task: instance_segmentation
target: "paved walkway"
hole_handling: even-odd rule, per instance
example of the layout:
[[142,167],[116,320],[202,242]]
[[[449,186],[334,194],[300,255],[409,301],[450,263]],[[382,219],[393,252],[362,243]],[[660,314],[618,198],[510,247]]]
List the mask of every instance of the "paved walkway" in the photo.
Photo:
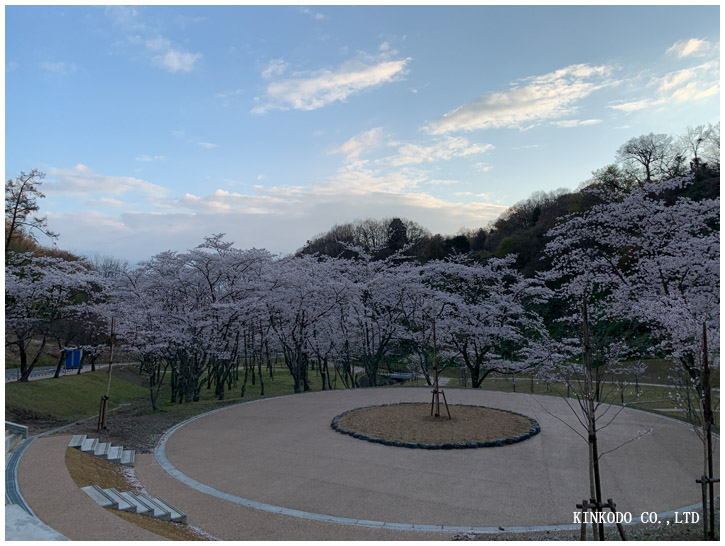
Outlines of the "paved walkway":
[[19,506],[14,504],[5,505],[5,541],[63,541],[68,539],[29,514]]
[[[571,524],[572,506],[586,495],[586,444],[548,411],[570,422],[570,411],[559,398],[459,389],[448,391],[449,403],[476,403],[519,411],[537,419],[543,428],[540,435],[519,444],[498,448],[444,451],[411,450],[368,443],[334,432],[329,425],[331,418],[349,408],[388,402],[429,400],[429,387],[418,389],[367,389],[320,392],[263,400],[232,407],[191,421],[170,435],[165,446],[169,461],[183,473],[230,495],[275,505],[290,510],[388,522],[475,526]],[[621,510],[661,512],[693,504],[699,501],[699,491],[693,484],[701,456],[700,442],[688,428],[673,420],[626,409],[601,435],[603,449],[653,425],[654,432],[603,457],[604,495],[613,497]],[[188,514],[189,523],[222,540],[438,540],[451,538],[452,533],[432,533],[336,524],[242,506],[198,490],[169,475],[152,454],[137,455],[135,475],[151,495],[161,497]],[[75,485],[63,464],[69,435],[37,438],[23,455],[18,473],[21,492],[40,520],[72,540],[158,540],[162,538],[131,524],[98,506]]]
[[98,505],[75,484],[70,475],[65,464],[65,454],[71,435],[60,435],[37,438],[27,449],[23,455],[18,470],[18,483],[22,494],[28,504],[42,522],[71,540],[113,540],[117,541],[132,540],[166,540],[161,537],[124,520]]
[[[29,380],[35,380],[51,378],[55,375],[56,366],[35,367],[30,375]],[[5,383],[16,381],[19,379],[20,373],[20,368],[6,368],[5,373]],[[74,375],[78,373],[78,369],[69,369],[61,368],[61,376]],[[96,371],[103,370],[107,370],[108,364],[95,364]],[[86,365],[81,369],[81,373],[86,373],[91,371],[91,365]],[[122,366],[126,366],[134,363],[128,362],[124,363],[114,363],[113,368]]]
[[[448,390],[449,403],[474,403],[521,412],[540,421],[542,433],[520,444],[498,448],[444,451],[414,450],[372,444],[333,432],[329,423],[335,415],[356,407],[402,401],[429,402],[429,388],[417,389],[358,389],[351,391],[331,391],[270,399],[232,407],[189,422],[168,437],[165,452],[170,463],[187,477],[224,494],[288,509],[337,517],[409,524],[456,526],[529,526],[572,523],[573,506],[587,495],[586,442],[567,426],[580,427],[564,401],[557,397],[468,390]],[[600,446],[604,452],[651,428],[653,432],[604,456],[601,463],[605,496],[614,498],[621,510],[664,512],[699,502],[699,490],[693,482],[700,473],[701,445],[694,433],[677,421],[626,408],[600,435]]]
[[[188,523],[221,540],[441,540],[449,537],[436,533],[405,532],[379,529],[361,529],[335,524],[301,520],[297,518],[242,507],[191,489],[168,475],[155,461],[152,454],[136,455],[135,467],[137,479],[152,496],[162,498],[188,514]],[[116,516],[93,501],[74,483],[65,466],[65,454],[70,434],[37,438],[24,453],[18,471],[19,485],[25,499],[42,522],[71,540],[167,540]]]

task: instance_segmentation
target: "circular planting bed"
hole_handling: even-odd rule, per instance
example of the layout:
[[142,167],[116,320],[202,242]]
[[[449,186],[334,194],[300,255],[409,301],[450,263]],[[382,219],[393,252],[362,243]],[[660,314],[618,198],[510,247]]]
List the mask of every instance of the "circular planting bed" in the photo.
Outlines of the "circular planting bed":
[[431,417],[430,404],[422,403],[398,403],[358,408],[342,413],[333,419],[331,425],[336,431],[370,442],[398,447],[432,449],[457,449],[501,446],[521,442],[540,432],[540,426],[536,420],[514,412],[481,406],[467,405],[449,405],[451,416],[450,420],[442,406],[441,417]]

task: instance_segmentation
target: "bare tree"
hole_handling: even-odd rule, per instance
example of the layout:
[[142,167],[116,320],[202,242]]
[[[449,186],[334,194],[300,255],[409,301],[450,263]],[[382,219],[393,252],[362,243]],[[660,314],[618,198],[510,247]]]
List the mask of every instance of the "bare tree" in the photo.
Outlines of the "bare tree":
[[32,230],[37,230],[51,238],[56,238],[58,235],[47,228],[47,217],[31,216],[39,211],[37,200],[45,197],[40,190],[45,174],[34,168],[27,174],[23,172],[15,179],[6,181],[5,196],[6,234],[6,252],[13,238],[18,236],[18,233],[24,230],[33,238]]
[[624,166],[626,171],[634,177],[640,185],[658,180],[668,171],[667,164],[676,155],[672,153],[672,138],[665,134],[650,134],[632,138],[620,147],[617,153],[617,158]]

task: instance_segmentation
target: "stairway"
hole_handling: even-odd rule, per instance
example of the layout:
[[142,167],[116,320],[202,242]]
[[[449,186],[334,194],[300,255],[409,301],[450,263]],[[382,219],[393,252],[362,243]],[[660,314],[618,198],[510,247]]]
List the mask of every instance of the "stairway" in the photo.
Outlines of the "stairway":
[[134,467],[135,450],[131,450],[125,449],[121,446],[113,446],[109,443],[103,443],[94,438],[89,438],[85,435],[74,435],[71,440],[68,447],[76,448],[103,459],[126,466]]
[[5,451],[6,459],[10,452],[14,450],[24,439],[23,435],[14,431],[6,429],[5,439],[6,437]]
[[104,507],[141,514],[161,520],[182,523],[186,523],[187,516],[183,513],[166,502],[157,498],[152,498],[146,495],[141,495],[130,492],[120,492],[113,488],[102,489],[99,485],[93,485],[80,488],[102,507]]

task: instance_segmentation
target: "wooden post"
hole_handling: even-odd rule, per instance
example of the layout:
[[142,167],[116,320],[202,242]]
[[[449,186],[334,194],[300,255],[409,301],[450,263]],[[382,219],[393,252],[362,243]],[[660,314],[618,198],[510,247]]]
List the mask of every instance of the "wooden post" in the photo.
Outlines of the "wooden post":
[[108,371],[107,390],[101,399],[101,404],[98,421],[97,432],[100,432],[101,429],[105,429],[107,423],[108,401],[110,397],[110,389],[112,373],[112,369],[114,346],[115,320],[112,316],[111,322],[110,343]]
[[[444,402],[448,415],[449,419],[451,419],[450,413],[445,395],[442,390],[439,389],[439,377],[437,363],[437,352],[436,335],[435,320],[434,318],[432,323],[433,333],[433,360],[434,382],[434,387],[432,393],[431,412],[431,416],[440,417],[440,394],[442,393],[444,398]],[[434,405],[435,407],[435,414],[434,411]]]
[[[708,540],[714,540],[715,536],[714,523],[714,481],[713,460],[712,437],[712,427],[714,422],[714,418],[712,410],[711,396],[710,375],[708,356],[706,323],[703,323],[703,381],[702,386],[704,397],[704,418],[706,429],[706,436],[708,485],[709,501],[709,516],[708,520],[709,524],[707,536]],[[707,509],[703,503],[703,514]]]
[[708,523],[707,494],[707,477],[703,474],[700,479],[695,481],[701,484],[702,496],[702,502],[703,510],[702,508],[703,522],[703,540],[707,540],[709,528]]
[[[626,537],[625,535],[623,526],[621,522],[617,521],[615,516],[615,520],[620,537],[622,541],[626,541]],[[616,506],[612,499],[607,499],[607,503],[612,513],[616,513]]]
[[582,504],[577,504],[576,507],[581,509],[581,518],[580,539],[582,541],[586,541],[586,528],[585,517],[584,515],[586,512],[587,501],[583,499]]

